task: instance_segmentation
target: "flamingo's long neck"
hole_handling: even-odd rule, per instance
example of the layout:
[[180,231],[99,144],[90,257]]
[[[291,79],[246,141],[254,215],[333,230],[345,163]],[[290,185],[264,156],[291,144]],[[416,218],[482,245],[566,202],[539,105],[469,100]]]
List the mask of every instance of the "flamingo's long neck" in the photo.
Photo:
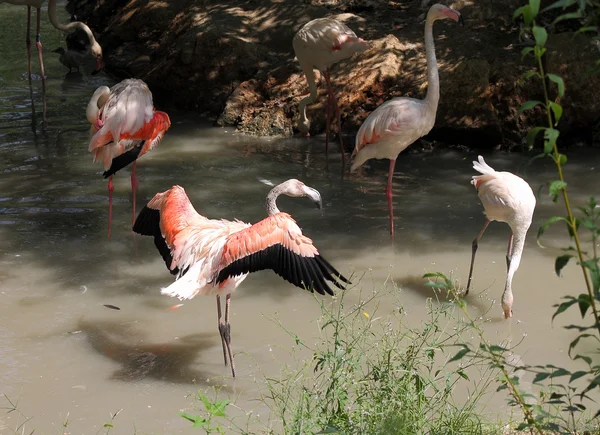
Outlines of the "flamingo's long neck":
[[310,94],[306,97],[300,101],[299,106],[300,118],[299,127],[300,131],[305,133],[309,131],[310,123],[306,115],[306,106],[315,102],[317,98],[318,92],[315,77],[314,71],[311,65],[301,65],[306,77],[309,86]]
[[97,43],[90,29],[87,25],[83,23],[78,21],[72,22],[67,25],[60,23],[58,20],[56,12],[56,0],[49,0],[48,5],[48,13],[49,19],[52,25],[57,29],[66,32],[79,28],[83,30],[87,35],[89,39],[90,43],[90,48],[97,44]]
[[505,313],[505,317],[509,318],[512,314],[511,309],[513,301],[512,285],[512,281],[515,273],[519,267],[525,242],[526,234],[529,226],[520,226],[513,229],[513,241],[511,250],[508,254],[509,263],[507,273],[507,277],[504,291],[502,295],[502,306]]
[[110,89],[106,86],[102,86],[97,89],[92,96],[86,108],[86,117],[91,124],[95,124],[98,122],[98,118],[100,110],[106,102],[110,93]]
[[440,96],[439,76],[432,29],[435,19],[428,14],[426,21],[424,34],[427,64],[427,74],[428,84],[427,93],[424,101],[435,111],[437,108]]
[[283,189],[281,185],[277,185],[268,193],[266,201],[267,215],[271,216],[280,212],[276,205],[276,201],[282,192],[283,194]]

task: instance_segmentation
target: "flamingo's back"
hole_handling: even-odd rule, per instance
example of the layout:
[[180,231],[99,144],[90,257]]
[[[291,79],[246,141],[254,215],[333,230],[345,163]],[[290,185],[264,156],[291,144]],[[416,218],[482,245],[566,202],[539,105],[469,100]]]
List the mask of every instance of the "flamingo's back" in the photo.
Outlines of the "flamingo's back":
[[536,203],[535,195],[527,182],[521,178],[509,172],[500,172],[495,170],[486,163],[482,156],[478,156],[478,161],[473,161],[473,168],[482,174],[473,176],[471,182],[476,188],[488,219],[509,223],[511,227],[518,225],[529,227],[531,223]]
[[343,59],[349,58],[356,53],[365,50],[368,46],[367,42],[357,37],[355,33],[347,26],[339,21],[331,18],[319,18],[309,22],[298,31],[294,37],[292,43],[295,53],[301,65],[310,67],[314,67],[322,71]]

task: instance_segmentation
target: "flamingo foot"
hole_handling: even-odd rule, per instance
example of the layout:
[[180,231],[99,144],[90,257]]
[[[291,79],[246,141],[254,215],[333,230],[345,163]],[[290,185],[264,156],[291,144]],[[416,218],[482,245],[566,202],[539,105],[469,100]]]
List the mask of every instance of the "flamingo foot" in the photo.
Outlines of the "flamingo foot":
[[112,214],[112,196],[114,189],[113,181],[112,180],[112,175],[109,179],[108,187],[109,195],[109,206],[108,227],[108,238],[110,239],[111,234]]

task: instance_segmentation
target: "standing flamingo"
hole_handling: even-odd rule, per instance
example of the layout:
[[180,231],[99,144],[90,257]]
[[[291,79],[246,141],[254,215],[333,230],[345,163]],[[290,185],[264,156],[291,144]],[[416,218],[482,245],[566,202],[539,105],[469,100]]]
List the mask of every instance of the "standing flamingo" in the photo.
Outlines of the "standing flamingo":
[[482,174],[473,176],[471,182],[477,190],[487,218],[481,230],[472,243],[472,255],[468,281],[465,295],[468,295],[472,278],[474,262],[479,240],[491,221],[505,222],[511,227],[506,258],[507,268],[507,278],[501,302],[505,318],[510,318],[512,314],[513,295],[512,290],[512,278],[519,267],[527,232],[531,224],[536,202],[532,189],[525,180],[509,172],[498,172],[486,164],[482,156],[478,156],[478,162],[473,161],[473,168]]
[[112,180],[112,175],[132,162],[131,184],[133,193],[133,214],[132,221],[135,222],[136,199],[136,192],[138,184],[136,177],[136,163],[137,159],[156,146],[160,141],[170,126],[170,120],[168,114],[154,109],[152,95],[147,85],[142,80],[134,79],[125,79],[111,88],[104,86],[99,87],[94,93],[87,106],[86,115],[88,121],[92,124],[89,151],[94,153],[94,162],[101,160],[104,164],[104,178],[109,177],[108,189],[109,193],[109,212],[108,235],[110,239],[112,216],[112,194],[114,187]]
[[434,4],[428,12],[425,24],[425,43],[427,63],[427,73],[428,87],[426,96],[424,100],[405,97],[394,98],[382,104],[368,116],[361,126],[356,137],[356,144],[352,156],[355,157],[351,167],[352,172],[366,161],[373,158],[379,159],[388,158],[390,162],[386,192],[388,203],[390,226],[390,234],[394,235],[392,192],[392,182],[397,156],[411,144],[428,133],[434,126],[440,93],[439,78],[432,30],[433,24],[436,20],[450,18],[462,24],[462,15],[457,11],[439,4]]
[[[190,299],[197,295],[216,295],[219,332],[221,336],[225,366],[230,360],[233,378],[235,376],[235,365],[231,348],[229,315],[231,295],[249,273],[269,268],[295,286],[324,294],[334,295],[326,280],[330,281],[341,290],[345,287],[339,282],[350,283],[321,256],[310,239],[305,236],[290,215],[279,211],[275,201],[281,193],[293,197],[308,197],[321,208],[321,197],[318,191],[295,179],[291,179],[274,187],[269,193],[266,201],[268,217],[253,225],[237,221],[209,219],[197,213],[182,187],[176,186],[155,196],[140,213],[132,230],[143,235],[154,236],[154,242],[171,273],[177,276],[175,282],[160,292],[183,299]],[[220,295],[226,295],[225,322],[222,322]]]
[[340,146],[343,162],[345,162],[345,156],[342,138],[341,125],[341,116],[338,104],[333,92],[330,79],[330,66],[342,60],[350,57],[355,53],[363,51],[368,47],[368,43],[360,38],[346,25],[332,18],[320,18],[311,21],[304,25],[296,34],[293,39],[293,46],[296,56],[305,75],[309,86],[310,94],[299,103],[300,120],[299,125],[300,131],[308,135],[310,123],[306,115],[306,106],[315,102],[317,98],[317,88],[313,67],[324,73],[327,86],[328,98],[326,109],[326,153],[328,153],[328,145],[330,125],[331,105],[335,105],[339,134]]

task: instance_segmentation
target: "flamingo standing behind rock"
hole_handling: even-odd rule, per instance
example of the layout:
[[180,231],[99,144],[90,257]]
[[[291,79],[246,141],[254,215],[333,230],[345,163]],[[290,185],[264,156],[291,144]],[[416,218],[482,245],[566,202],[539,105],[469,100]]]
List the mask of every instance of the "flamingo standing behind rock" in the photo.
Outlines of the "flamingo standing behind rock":
[[136,163],[137,159],[158,145],[171,123],[167,113],[154,110],[152,94],[147,85],[142,80],[134,79],[125,79],[111,88],[104,86],[97,88],[87,106],[86,116],[91,125],[91,137],[88,150],[94,154],[94,162],[102,161],[104,165],[104,178],[109,177],[108,189],[109,193],[109,212],[108,237],[110,237],[112,217],[112,194],[114,187],[112,180],[112,175],[132,162],[131,182],[133,194],[133,214],[132,221],[135,222],[137,180],[136,175]]
[[473,176],[471,182],[477,190],[487,218],[482,229],[472,243],[472,255],[468,281],[465,295],[468,295],[472,278],[474,262],[479,240],[482,236],[491,221],[507,222],[511,229],[508,244],[506,260],[507,266],[507,278],[501,302],[505,318],[510,318],[512,314],[513,295],[512,290],[512,279],[520,264],[527,232],[531,224],[536,202],[535,196],[529,184],[521,178],[509,172],[499,172],[487,165],[482,156],[478,156],[478,161],[473,161],[473,168],[482,174]]
[[386,191],[390,224],[390,234],[394,235],[392,192],[392,182],[396,160],[398,155],[411,144],[428,133],[434,125],[440,94],[439,77],[432,30],[433,24],[436,20],[450,18],[462,24],[462,15],[457,11],[439,4],[434,4],[428,12],[425,24],[425,44],[427,63],[427,73],[428,87],[426,96],[424,100],[405,97],[395,98],[385,102],[369,115],[362,125],[357,133],[355,147],[352,155],[354,160],[351,166],[352,172],[369,159],[389,159],[390,163]]
[[330,78],[330,66],[342,60],[350,57],[355,53],[363,51],[368,47],[368,43],[357,36],[348,26],[332,18],[320,18],[311,21],[304,25],[296,34],[293,39],[293,46],[296,56],[305,75],[309,86],[310,94],[299,102],[300,121],[298,126],[300,131],[308,135],[310,123],[306,115],[306,106],[315,102],[317,98],[317,87],[313,68],[317,69],[323,73],[326,81],[328,97],[326,109],[326,153],[328,153],[328,145],[330,125],[331,105],[335,106],[339,132],[340,148],[343,162],[345,162],[345,156],[342,137],[341,124],[341,116],[338,104],[332,89]]
[[[320,293],[334,295],[327,281],[342,289],[349,281],[323,258],[310,239],[306,237],[290,215],[279,211],[275,201],[281,193],[293,197],[308,197],[321,208],[322,204],[320,192],[293,178],[274,187],[267,196],[267,207],[268,217],[253,225],[237,221],[209,219],[197,213],[182,187],[176,186],[155,196],[140,213],[133,227],[133,232],[154,237],[154,242],[169,271],[176,276],[176,281],[167,288],[162,289],[162,293],[182,299],[190,299],[197,295],[217,295],[218,328],[221,336],[225,366],[230,360],[233,378],[235,376],[235,366],[230,343],[230,329],[229,316],[231,295],[249,273],[269,268],[295,286]],[[225,319],[223,324],[220,298],[226,294]]]

